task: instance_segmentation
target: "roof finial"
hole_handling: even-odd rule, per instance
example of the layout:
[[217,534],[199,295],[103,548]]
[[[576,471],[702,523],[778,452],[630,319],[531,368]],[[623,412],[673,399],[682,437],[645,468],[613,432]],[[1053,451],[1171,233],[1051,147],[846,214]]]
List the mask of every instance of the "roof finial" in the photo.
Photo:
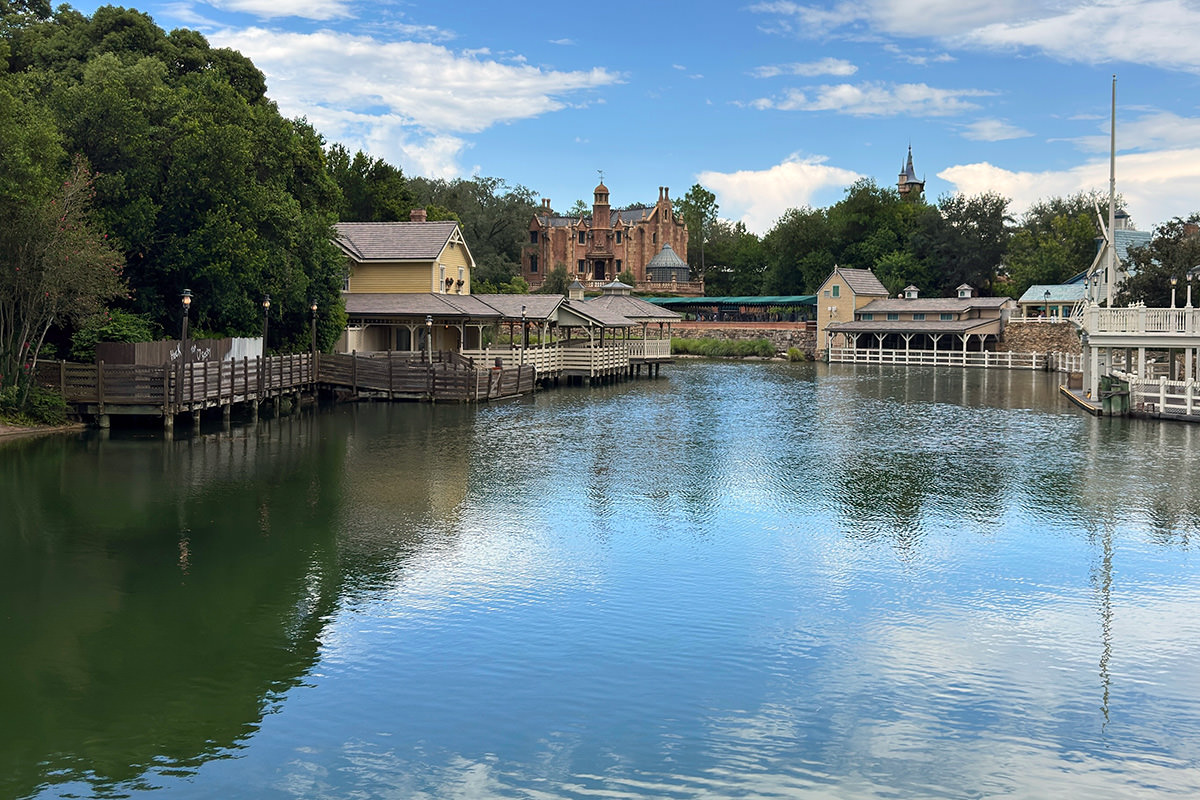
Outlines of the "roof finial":
[[603,174],[603,170],[601,169],[602,170],[597,170],[599,177],[599,181],[602,185],[603,184],[604,180]]

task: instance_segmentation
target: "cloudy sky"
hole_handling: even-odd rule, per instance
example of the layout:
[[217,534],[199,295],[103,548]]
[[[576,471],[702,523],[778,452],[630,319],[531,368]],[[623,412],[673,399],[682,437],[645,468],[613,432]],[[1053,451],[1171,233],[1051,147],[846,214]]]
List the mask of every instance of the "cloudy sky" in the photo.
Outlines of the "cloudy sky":
[[[1037,199],[1093,188],[1107,193],[1111,78],[1117,76],[1117,185],[1139,230],[1200,208],[1200,0],[859,0],[816,4],[781,0],[644,0],[638,3],[521,3],[471,0],[358,2],[354,0],[157,0],[129,4],[150,14],[161,27],[199,29],[213,44],[241,50],[266,74],[270,96],[287,116],[306,116],[324,136],[401,166],[406,174],[440,177],[491,175],[528,187],[561,209],[590,196],[602,169],[614,205],[654,201],[663,185],[677,198],[698,181],[717,195],[721,215],[764,233],[788,207],[831,204],[860,176],[893,186],[910,145],[929,196],[994,190],[1012,198],[1017,214]],[[75,3],[88,14],[99,4]]]

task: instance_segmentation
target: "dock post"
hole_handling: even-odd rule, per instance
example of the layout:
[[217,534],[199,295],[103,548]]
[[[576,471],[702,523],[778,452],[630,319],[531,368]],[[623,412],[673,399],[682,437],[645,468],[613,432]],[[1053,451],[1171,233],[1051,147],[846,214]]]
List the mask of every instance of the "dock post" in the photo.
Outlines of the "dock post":
[[232,403],[227,403],[222,406],[222,423],[227,429],[231,422]]
[[164,413],[163,418],[163,429],[165,434],[171,434],[174,429],[174,415],[171,413]]
[[252,421],[257,422],[259,418],[259,401],[257,398],[249,401],[248,404],[250,408]]
[[103,430],[111,428],[111,422],[110,415],[101,413],[97,417],[97,424],[99,428]]

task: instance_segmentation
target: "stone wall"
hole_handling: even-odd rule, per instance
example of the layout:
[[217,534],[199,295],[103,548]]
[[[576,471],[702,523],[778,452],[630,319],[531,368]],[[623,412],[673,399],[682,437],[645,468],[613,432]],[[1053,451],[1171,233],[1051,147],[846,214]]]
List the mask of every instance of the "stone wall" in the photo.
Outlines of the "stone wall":
[[693,326],[677,323],[672,326],[672,335],[676,338],[698,339],[711,338],[731,341],[769,339],[778,353],[785,354],[789,348],[797,348],[812,358],[815,354],[816,336],[815,331],[797,328],[776,329],[764,327],[725,327],[717,328]]
[[996,349],[1000,351],[1048,353],[1055,352],[1078,354],[1082,352],[1078,330],[1075,325],[1069,322],[1030,322],[1010,321],[1005,328]]

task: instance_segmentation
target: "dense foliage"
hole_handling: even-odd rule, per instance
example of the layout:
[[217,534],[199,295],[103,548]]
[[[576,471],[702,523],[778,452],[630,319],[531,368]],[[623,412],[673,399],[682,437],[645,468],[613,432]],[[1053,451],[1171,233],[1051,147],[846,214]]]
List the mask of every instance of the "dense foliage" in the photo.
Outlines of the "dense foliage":
[[747,358],[748,357],[771,358],[776,354],[774,345],[767,339],[745,340],[726,340],[710,338],[691,339],[687,338],[671,338],[671,353],[679,355],[694,355],[708,357]]
[[[1130,277],[1121,284],[1115,300],[1118,307],[1140,302],[1152,307],[1168,307],[1171,303],[1171,278],[1176,280],[1176,305],[1185,304],[1189,273],[1194,273],[1192,291],[1200,291],[1200,268],[1200,213],[1195,213],[1186,219],[1177,217],[1155,228],[1148,246],[1130,249]],[[1200,292],[1192,297],[1193,305],[1200,305]]]
[[[63,5],[46,20],[29,14],[6,15],[0,41],[9,52],[1,79],[42,100],[18,122],[27,142],[43,129],[64,153],[79,154],[94,174],[94,222],[122,256],[131,293],[118,306],[143,315],[167,331],[179,330],[181,291],[190,287],[195,297],[191,313],[195,328],[223,335],[257,335],[263,328],[262,295],[271,295],[271,349],[302,347],[308,342],[309,301],[315,299],[321,309],[320,338],[328,345],[345,324],[339,301],[345,261],[330,239],[342,201],[340,190],[325,168],[321,137],[305,122],[285,119],[266,96],[263,76],[248,59],[234,51],[210,47],[202,35],[190,30],[161,31],[148,16],[131,10],[102,6],[90,18]],[[41,157],[39,169],[65,174],[64,158]],[[65,337],[72,327],[59,318]]]

